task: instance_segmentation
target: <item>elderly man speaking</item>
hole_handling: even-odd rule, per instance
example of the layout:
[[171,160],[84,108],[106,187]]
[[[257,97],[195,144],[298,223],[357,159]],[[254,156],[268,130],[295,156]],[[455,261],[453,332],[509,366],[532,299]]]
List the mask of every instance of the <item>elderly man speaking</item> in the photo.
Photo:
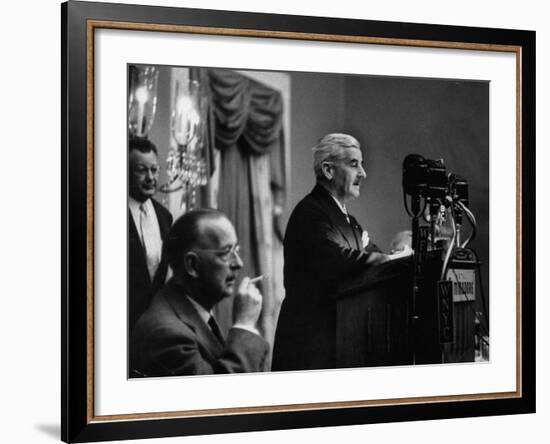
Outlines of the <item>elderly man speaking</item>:
[[361,183],[366,177],[360,145],[356,139],[349,135],[336,133],[325,136],[313,149],[316,184],[312,192],[297,204],[290,217],[284,239],[284,282],[286,293],[281,309],[275,338],[272,370],[301,370],[334,368],[336,364],[336,302],[334,298],[336,284],[344,279],[360,272],[370,266],[392,259],[390,255],[383,254],[370,240],[355,218],[347,212],[346,204],[359,196]]

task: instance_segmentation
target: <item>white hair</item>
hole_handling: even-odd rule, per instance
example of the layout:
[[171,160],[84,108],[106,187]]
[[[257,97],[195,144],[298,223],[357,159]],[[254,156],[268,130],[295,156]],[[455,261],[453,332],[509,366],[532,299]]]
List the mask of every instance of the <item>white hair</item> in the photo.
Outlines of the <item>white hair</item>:
[[340,133],[332,133],[323,137],[316,146],[312,148],[314,159],[313,168],[317,180],[322,180],[324,177],[322,167],[324,162],[337,160],[343,157],[343,150],[353,148],[360,149],[360,144],[353,136]]

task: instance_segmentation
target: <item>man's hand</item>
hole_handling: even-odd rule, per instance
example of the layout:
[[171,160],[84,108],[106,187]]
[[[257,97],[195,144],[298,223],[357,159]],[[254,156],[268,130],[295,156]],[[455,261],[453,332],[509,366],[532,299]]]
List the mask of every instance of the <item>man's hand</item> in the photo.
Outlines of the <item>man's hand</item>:
[[411,256],[414,252],[409,246],[405,245],[404,246],[401,250],[393,252],[393,253],[389,255],[389,256],[391,260]]
[[410,256],[415,252],[411,248],[405,245],[402,250],[395,252],[391,254],[387,254],[375,252],[370,253],[369,258],[366,262],[370,265],[378,265],[389,261],[406,257]]
[[390,255],[385,254],[383,253],[375,252],[371,252],[368,257],[367,264],[372,265],[378,265],[383,263],[386,262],[391,259]]
[[412,247],[412,230],[404,230],[406,231],[401,231],[396,234],[393,238],[390,244],[390,250],[391,254],[404,250],[408,247],[410,250]]
[[261,312],[263,299],[261,294],[255,284],[251,282],[250,278],[246,277],[241,281],[233,303],[233,321],[234,325],[238,325],[253,330]]

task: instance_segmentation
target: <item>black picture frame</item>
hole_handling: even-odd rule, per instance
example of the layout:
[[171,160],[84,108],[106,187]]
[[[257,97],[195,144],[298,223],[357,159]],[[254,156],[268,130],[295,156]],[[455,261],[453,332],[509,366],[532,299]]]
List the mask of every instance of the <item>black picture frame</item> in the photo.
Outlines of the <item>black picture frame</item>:
[[[528,31],[312,17],[70,1],[61,5],[62,39],[62,128],[62,385],[61,434],[64,442],[83,442],[297,428],[528,413],[535,412],[535,87],[535,32]],[[518,96],[517,178],[518,225],[520,229],[517,264],[518,276],[518,391],[488,399],[481,397],[462,401],[438,399],[427,402],[401,403],[397,400],[375,405],[353,405],[337,404],[317,409],[302,409],[298,406],[280,406],[250,411],[245,408],[231,414],[215,413],[189,417],[173,415],[132,418],[99,418],[93,416],[93,361],[89,359],[93,351],[93,195],[94,181],[93,158],[93,89],[89,82],[93,74],[93,30],[105,26],[126,29],[178,31],[178,27],[207,28],[209,33],[223,32],[230,35],[274,36],[280,38],[295,38],[298,33],[305,39],[339,41],[366,38],[372,43],[453,48],[483,47],[489,50],[502,46],[513,48],[518,57]]]

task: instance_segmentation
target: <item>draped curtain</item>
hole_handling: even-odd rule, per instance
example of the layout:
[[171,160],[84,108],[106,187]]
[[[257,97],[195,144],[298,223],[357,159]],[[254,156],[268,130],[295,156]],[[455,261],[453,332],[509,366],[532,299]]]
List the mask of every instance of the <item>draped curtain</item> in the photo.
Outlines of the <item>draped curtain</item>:
[[[285,170],[283,126],[283,100],[279,92],[241,74],[230,70],[201,70],[202,81],[207,80],[211,102],[211,113],[215,149],[220,151],[218,208],[226,213],[235,226],[245,266],[242,275],[253,277],[263,274],[265,278],[260,285],[264,300],[259,326],[263,335],[272,345],[278,312],[284,293],[282,285],[282,230],[278,223],[285,196]],[[232,314],[231,301],[223,301],[217,308],[217,315],[223,328],[227,330],[231,324]]]

